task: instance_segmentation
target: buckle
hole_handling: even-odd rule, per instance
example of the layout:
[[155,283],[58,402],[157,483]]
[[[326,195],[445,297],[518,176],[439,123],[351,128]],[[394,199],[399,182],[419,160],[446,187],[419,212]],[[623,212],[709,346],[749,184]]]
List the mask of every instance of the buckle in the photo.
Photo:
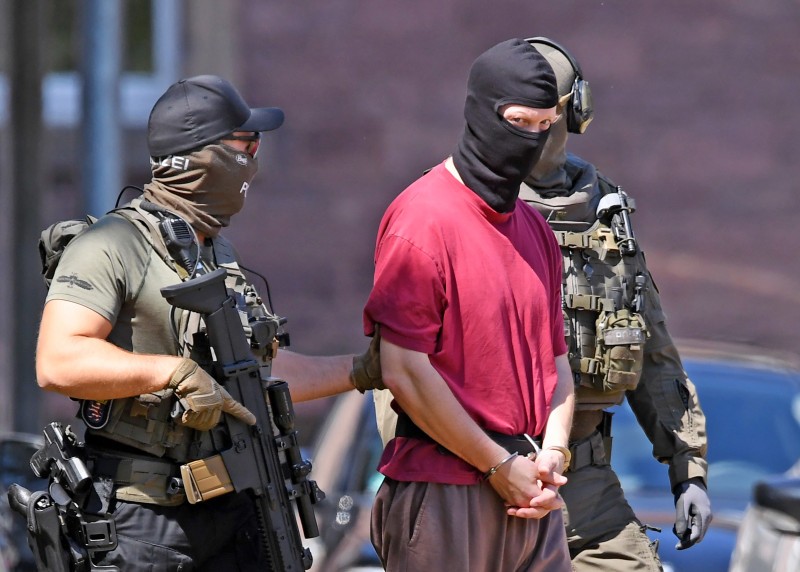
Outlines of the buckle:
[[80,522],[82,530],[84,543],[91,554],[96,551],[110,551],[117,547],[117,539],[115,527],[113,520],[109,519],[105,519],[89,522],[82,519]]

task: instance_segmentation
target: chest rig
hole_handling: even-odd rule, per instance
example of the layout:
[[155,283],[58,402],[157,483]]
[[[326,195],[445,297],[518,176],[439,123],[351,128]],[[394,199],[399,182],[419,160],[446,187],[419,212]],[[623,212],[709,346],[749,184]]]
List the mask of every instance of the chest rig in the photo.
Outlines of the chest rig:
[[621,402],[626,391],[636,388],[642,371],[644,344],[648,335],[643,313],[648,278],[641,270],[639,251],[630,221],[630,215],[636,208],[623,190],[599,175],[600,200],[597,209],[597,219],[592,223],[565,221],[554,215],[548,221],[553,229],[562,252],[563,269],[562,300],[569,359],[576,386],[576,410],[604,409]]
[[[158,253],[182,280],[204,274],[217,268],[226,268],[226,287],[233,292],[243,328],[259,361],[262,376],[269,377],[271,363],[279,344],[278,339],[285,340],[288,334],[278,334],[281,321],[269,311],[253,285],[248,282],[239,265],[232,245],[220,236],[198,247],[190,227],[184,222],[141,202],[134,201],[131,206],[137,211],[135,217],[125,216],[136,223]],[[213,455],[217,448],[209,432],[199,432],[176,423],[174,412],[177,402],[171,389],[111,401],[82,401],[79,414],[87,425],[87,433],[163,459],[172,466]],[[198,314],[173,307],[170,321],[176,338],[177,355],[191,358],[209,372],[213,359],[205,335],[205,326]]]

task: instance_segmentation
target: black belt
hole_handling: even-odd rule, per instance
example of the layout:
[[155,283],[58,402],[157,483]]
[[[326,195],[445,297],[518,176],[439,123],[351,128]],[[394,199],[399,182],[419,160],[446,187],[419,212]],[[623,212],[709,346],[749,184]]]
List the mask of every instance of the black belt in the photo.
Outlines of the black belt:
[[151,479],[154,473],[159,473],[167,482],[167,488],[171,494],[178,493],[180,472],[179,466],[175,461],[167,459],[142,455],[134,455],[123,452],[103,451],[87,447],[89,465],[93,474],[113,480],[116,485],[128,485],[147,480],[149,474]]
[[[508,435],[484,429],[484,432],[494,441],[503,447],[510,453],[518,452],[521,456],[536,452],[536,449],[524,435]],[[418,439],[436,443],[442,451],[450,452],[438,443],[414,423],[406,413],[399,413],[395,436]],[[537,446],[541,447],[541,438],[537,436],[533,438]]]

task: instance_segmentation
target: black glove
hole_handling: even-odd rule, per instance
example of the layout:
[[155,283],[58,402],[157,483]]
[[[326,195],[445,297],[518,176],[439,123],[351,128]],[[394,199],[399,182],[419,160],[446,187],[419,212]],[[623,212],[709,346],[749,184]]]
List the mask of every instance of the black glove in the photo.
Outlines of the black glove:
[[679,541],[676,545],[676,550],[682,550],[688,548],[701,541],[706,533],[712,520],[712,513],[710,501],[705,486],[700,478],[693,478],[676,485],[674,492],[676,511],[676,520],[673,529],[674,534],[678,537]]
[[350,375],[350,380],[354,387],[363,393],[367,390],[377,389],[381,390],[386,389],[383,383],[380,362],[380,334],[379,325],[376,325],[374,335],[368,348],[363,354],[354,356],[353,361],[353,366]]

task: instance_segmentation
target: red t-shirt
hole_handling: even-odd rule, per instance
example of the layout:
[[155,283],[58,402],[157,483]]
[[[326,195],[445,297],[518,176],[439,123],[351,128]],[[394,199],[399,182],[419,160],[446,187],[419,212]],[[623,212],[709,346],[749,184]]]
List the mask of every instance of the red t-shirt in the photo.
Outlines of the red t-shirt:
[[[457,180],[440,164],[401,193],[387,209],[378,231],[374,285],[364,311],[365,332],[371,335],[375,323],[381,323],[381,337],[403,348],[428,354],[432,363],[466,411],[483,428],[507,434],[542,434],[557,380],[554,356],[566,353],[560,293],[562,260],[554,235],[540,214],[520,200],[512,213],[498,213],[489,207],[480,197]],[[475,468],[451,454],[442,454],[433,443],[399,437],[387,444],[378,469],[395,480],[464,484],[475,484],[481,476]]]

